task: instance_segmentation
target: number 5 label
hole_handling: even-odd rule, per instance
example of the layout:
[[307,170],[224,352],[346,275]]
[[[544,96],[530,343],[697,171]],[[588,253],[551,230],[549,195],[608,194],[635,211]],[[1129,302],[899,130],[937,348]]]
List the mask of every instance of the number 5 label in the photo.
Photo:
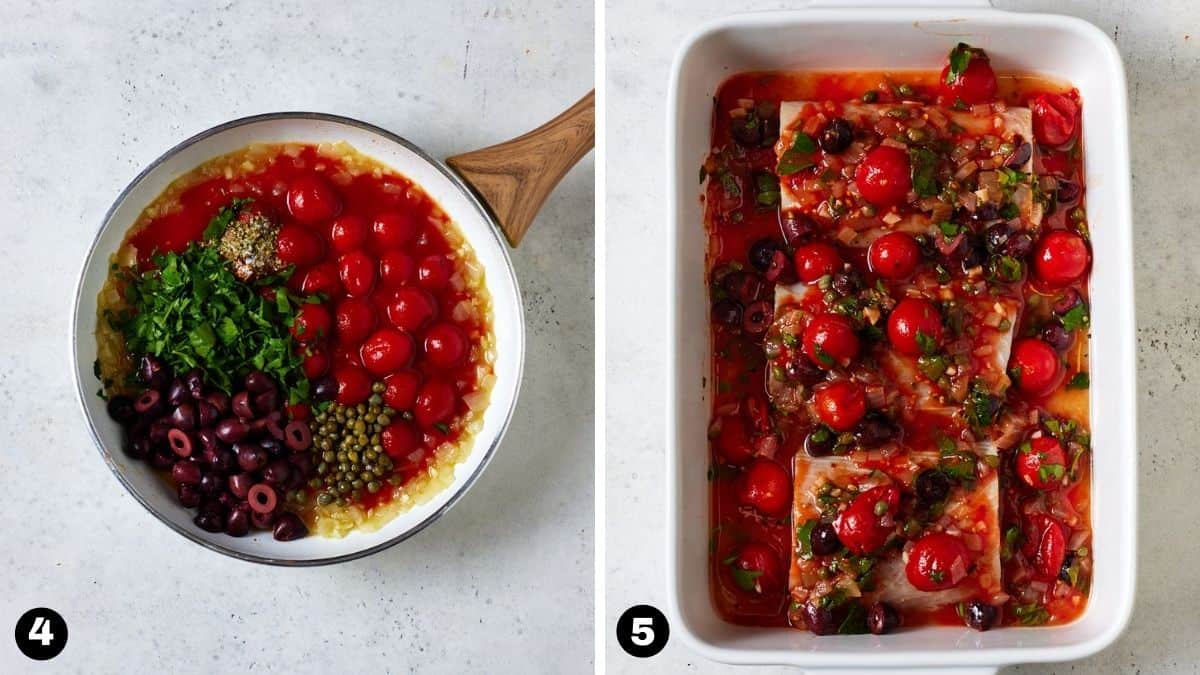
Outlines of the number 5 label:
[[626,653],[638,658],[646,658],[658,654],[665,646],[669,637],[669,626],[665,615],[655,607],[648,605],[637,605],[626,610],[617,621],[616,636],[619,644]]

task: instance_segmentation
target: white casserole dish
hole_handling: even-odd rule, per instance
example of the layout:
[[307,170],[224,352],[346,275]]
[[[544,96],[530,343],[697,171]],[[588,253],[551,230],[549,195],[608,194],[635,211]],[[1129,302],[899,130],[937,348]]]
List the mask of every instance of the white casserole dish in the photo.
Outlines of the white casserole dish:
[[[1135,337],[1128,138],[1125,77],[1121,58],[1109,37],[1092,25],[1070,16],[1000,12],[983,1],[964,0],[908,6],[885,2],[857,2],[854,7],[812,5],[802,10],[738,15],[709,23],[685,40],[674,62],[668,97],[669,301],[668,344],[673,345],[667,404],[668,596],[673,632],[706,657],[727,663],[792,665],[813,668],[876,670],[939,668],[987,673],[1013,663],[1079,659],[1105,648],[1119,636],[1131,616],[1135,584],[1136,460]],[[724,622],[713,609],[709,584],[708,552],[710,483],[706,480],[710,372],[704,215],[695,173],[710,149],[711,100],[719,85],[733,73],[751,70],[894,70],[939,68],[948,50],[960,40],[986,49],[997,71],[1035,72],[1072,83],[1082,95],[1089,223],[1093,237],[1091,364],[1091,418],[1093,445],[1092,508],[1095,568],[1088,608],[1079,619],[1065,626],[997,629],[982,633],[963,627],[937,627],[903,630],[888,636],[815,636],[805,631],[737,626]]]

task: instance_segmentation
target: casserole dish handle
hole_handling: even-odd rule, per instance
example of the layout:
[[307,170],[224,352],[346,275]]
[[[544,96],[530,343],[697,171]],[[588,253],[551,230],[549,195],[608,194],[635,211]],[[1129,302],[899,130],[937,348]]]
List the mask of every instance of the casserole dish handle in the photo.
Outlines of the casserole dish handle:
[[543,125],[519,137],[486,148],[448,157],[445,162],[453,168],[484,202],[512,246],[518,245],[546,199],[564,175],[595,145],[595,94],[593,89],[570,108]]

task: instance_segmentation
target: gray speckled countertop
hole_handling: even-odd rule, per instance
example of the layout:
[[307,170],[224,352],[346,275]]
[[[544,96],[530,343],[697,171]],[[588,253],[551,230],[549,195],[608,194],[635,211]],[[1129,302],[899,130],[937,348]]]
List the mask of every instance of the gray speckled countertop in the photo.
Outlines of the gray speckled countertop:
[[[105,468],[83,427],[68,366],[69,317],[78,267],[108,205],[141,168],[175,143],[209,126],[240,116],[275,110],[320,110],[358,117],[398,132],[438,157],[487,145],[524,132],[566,108],[592,86],[593,5],[585,0],[553,2],[363,3],[224,2],[216,4],[95,0],[87,3],[3,3],[0,12],[0,206],[0,285],[6,297],[0,319],[0,484],[0,672],[253,672],[590,672],[593,610],[593,368],[593,164],[590,155],[558,187],[514,258],[523,287],[529,331],[526,377],[512,427],[493,463],[473,490],[441,521],[400,546],[361,561],[317,569],[276,569],[242,563],[199,549],[145,514]],[[62,612],[71,632],[65,652],[50,663],[34,664],[15,650],[11,629],[20,613],[41,604]]]
[[[1187,106],[1200,89],[1200,7],[1189,0],[1157,2],[1104,1],[993,0],[999,8],[1064,13],[1083,17],[1114,37],[1126,63],[1131,110],[1139,365],[1140,524],[1138,597],[1128,631],[1109,649],[1081,663],[1022,666],[1005,672],[1052,673],[1197,672],[1200,659],[1199,579],[1190,563],[1200,558],[1200,532],[1195,515],[1200,420],[1195,403],[1200,391],[1200,306],[1193,294],[1200,261],[1194,223],[1200,204],[1190,168],[1200,147]],[[701,22],[733,11],[789,7],[795,3],[751,0],[733,5],[712,0],[643,2],[609,0],[607,20],[608,141],[622,150],[608,153],[607,193],[607,398],[607,663],[611,673],[674,672],[713,673],[730,670],[701,658],[674,639],[659,656],[641,662],[623,654],[611,634],[617,616],[630,605],[646,602],[664,607],[663,388],[666,374],[661,348],[645,349],[662,342],[664,294],[641,292],[643,277],[628,270],[661,270],[664,241],[663,107],[670,61],[682,37]],[[752,672],[789,672],[777,668]],[[626,330],[636,320],[639,331]]]

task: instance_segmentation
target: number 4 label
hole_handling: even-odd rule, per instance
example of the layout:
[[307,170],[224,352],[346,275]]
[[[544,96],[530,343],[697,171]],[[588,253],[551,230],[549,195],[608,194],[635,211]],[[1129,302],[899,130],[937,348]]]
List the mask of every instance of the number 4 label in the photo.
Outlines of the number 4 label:
[[43,646],[48,646],[53,642],[54,637],[49,620],[41,615],[34,617],[33,625],[28,635],[29,641],[40,641]]

